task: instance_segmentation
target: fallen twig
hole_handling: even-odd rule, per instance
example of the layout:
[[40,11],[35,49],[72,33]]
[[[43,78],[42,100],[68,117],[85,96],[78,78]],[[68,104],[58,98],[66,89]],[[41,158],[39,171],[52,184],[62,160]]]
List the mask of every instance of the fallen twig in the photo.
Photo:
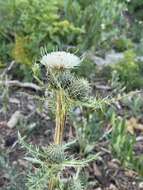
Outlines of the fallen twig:
[[95,84],[96,89],[97,89],[101,90],[99,89],[104,90],[111,90],[112,88],[110,86],[104,85]]
[[37,91],[41,91],[41,87],[40,87],[37,85],[33,83],[25,82],[21,82],[17,80],[7,80],[3,81],[0,81],[0,86],[1,84],[9,87],[15,87],[26,88],[31,89]]
[[1,77],[4,77],[12,68],[15,63],[15,61],[12,61],[9,66],[5,69],[4,70],[1,75]]

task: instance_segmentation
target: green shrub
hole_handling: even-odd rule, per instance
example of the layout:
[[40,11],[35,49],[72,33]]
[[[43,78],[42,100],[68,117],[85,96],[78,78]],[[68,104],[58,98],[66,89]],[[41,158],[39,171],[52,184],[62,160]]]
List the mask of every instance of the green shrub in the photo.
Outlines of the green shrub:
[[129,12],[134,15],[135,19],[139,20],[143,20],[142,7],[143,9],[143,1],[141,0],[135,1],[137,0],[133,0],[129,2],[128,5]]
[[140,40],[140,41],[137,45],[135,51],[138,56],[142,56],[143,54],[143,36]]
[[138,89],[142,88],[143,84],[143,80],[142,71],[141,66],[142,68],[142,64],[139,64],[136,59],[136,54],[131,50],[127,51],[126,50],[123,60],[122,60],[117,64],[112,67],[114,71],[115,69],[119,75],[120,81],[124,83],[128,92],[130,90]]
[[[38,49],[46,44],[46,48],[50,51],[56,48],[56,45],[62,49],[65,45],[76,46],[78,45],[78,48],[84,49],[94,47],[95,50],[102,46],[106,49],[105,45],[107,41],[110,42],[109,38],[110,39],[117,34],[118,28],[116,22],[122,18],[121,13],[123,9],[123,3],[119,3],[118,0],[96,0],[98,1],[90,0],[86,1],[82,0],[78,1],[64,0],[47,0],[7,0],[3,1],[0,1],[0,20],[2,24],[0,26],[0,41],[1,45],[0,50],[0,62],[6,62],[12,59],[16,59],[16,62],[23,63],[29,66],[33,60],[37,58],[36,54],[39,54]],[[110,29],[113,27],[113,23],[116,26],[114,31]]]
[[121,162],[123,165],[138,172],[141,175],[143,175],[143,167],[141,163],[142,163],[143,158],[142,154],[140,155],[136,155],[134,148],[136,142],[135,135],[131,135],[127,130],[127,126],[125,120],[116,117],[115,114],[113,114],[111,124],[112,122],[112,128],[113,126],[111,137],[111,146],[113,155],[117,157]]
[[[128,36],[132,38],[135,42],[139,42],[140,40],[143,36],[142,37],[142,32],[141,32],[143,29],[143,15],[142,11],[143,7],[143,1],[141,0],[132,0],[130,1],[126,0],[127,8],[126,14],[127,13],[126,17],[129,22],[127,23],[129,23],[129,27],[127,32]],[[123,1],[125,0],[121,0]]]
[[132,39],[128,39],[124,37],[120,37],[122,38],[119,38],[115,40],[114,39],[113,46],[115,49],[116,50],[119,52],[122,52],[129,49],[133,48],[133,44],[131,40]]
[[[134,119],[134,117],[138,119],[138,120],[142,118],[143,116],[143,98],[141,94],[136,94],[138,95],[135,95],[129,98],[129,97],[124,98],[122,102],[123,102],[124,106],[127,107],[126,116],[129,117],[133,117]],[[129,110],[131,111],[128,111]]]
[[78,118],[76,114],[72,114],[72,119],[74,127],[76,131],[76,133],[80,148],[80,153],[85,154],[89,154],[92,150],[93,149],[96,142],[101,138],[103,131],[102,124],[103,126],[103,113],[99,110],[95,112],[93,112],[93,110],[86,108],[88,109],[84,109],[84,108],[80,111],[84,112],[81,114],[83,114],[81,119]]
[[115,117],[115,114],[113,114],[112,121],[112,128],[113,126],[111,137],[111,145],[113,154],[119,158],[123,165],[124,164],[125,166],[129,166],[129,164],[133,161],[134,153],[133,149],[134,147],[135,141],[135,137],[134,137],[127,132],[127,127],[124,120],[120,119]]
[[0,20],[2,24],[0,26],[0,35],[1,33],[0,41],[2,45],[0,49],[0,61],[5,62],[14,58],[18,62],[23,63],[27,65],[31,64],[32,60],[38,56],[35,55],[40,53],[38,47],[44,46],[46,44],[48,50],[53,50],[57,44],[60,47],[66,44],[72,44],[76,43],[78,36],[82,30],[79,28],[74,26],[74,24],[63,17],[62,11],[63,7],[63,1],[53,0],[40,0],[42,1],[36,0],[7,0],[0,2]]
[[[118,25],[116,25],[116,21],[117,22],[122,18],[122,14],[121,14],[124,8],[124,3],[119,3],[119,1],[117,0],[95,0],[81,0],[77,1],[67,0],[65,2],[65,14],[66,18],[72,21],[74,21],[77,26],[79,26],[84,29],[84,32],[82,36],[81,34],[81,39],[80,48],[86,49],[89,48],[97,49],[103,45],[103,43],[105,47],[104,41],[105,42],[107,47],[107,40],[109,43],[113,36],[117,35],[118,31]],[[113,25],[115,26],[113,29]]]
[[136,21],[132,20],[130,27],[129,31],[128,29],[128,34],[129,38],[130,38],[136,43],[140,43],[140,41],[143,37],[142,32],[141,32],[143,29],[143,22],[142,21],[134,20]]
[[87,80],[92,80],[95,75],[96,71],[96,64],[89,60],[90,59],[85,59],[81,64],[78,69],[79,70],[76,69],[75,71],[79,76],[84,77],[89,79]]

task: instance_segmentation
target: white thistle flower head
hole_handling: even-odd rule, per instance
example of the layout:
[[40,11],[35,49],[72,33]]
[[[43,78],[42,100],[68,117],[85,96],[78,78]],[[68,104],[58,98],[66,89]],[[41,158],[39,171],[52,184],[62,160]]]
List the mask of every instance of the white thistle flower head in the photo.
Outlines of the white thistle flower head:
[[62,51],[57,51],[55,52],[49,53],[44,55],[41,60],[40,62],[48,68],[57,69],[71,69],[79,65],[81,61],[76,55],[66,52]]

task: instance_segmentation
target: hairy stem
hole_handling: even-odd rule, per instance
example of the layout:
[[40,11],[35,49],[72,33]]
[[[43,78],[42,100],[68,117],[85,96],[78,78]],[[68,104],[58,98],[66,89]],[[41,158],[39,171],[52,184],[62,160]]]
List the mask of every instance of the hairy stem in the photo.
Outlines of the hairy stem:
[[[56,92],[56,125],[54,137],[54,143],[57,144],[62,144],[63,133],[65,124],[66,115],[66,111],[65,100],[64,102],[65,98],[64,95],[63,90],[60,90]],[[54,190],[54,187],[55,183],[53,179],[51,179],[49,183],[49,190]]]
[[62,142],[63,134],[65,123],[66,115],[66,111],[64,98],[64,94],[62,90],[58,90],[60,91],[57,91],[56,98],[56,125],[54,137],[54,143],[57,144],[61,144]]
[[54,181],[51,179],[49,183],[49,190],[54,190]]

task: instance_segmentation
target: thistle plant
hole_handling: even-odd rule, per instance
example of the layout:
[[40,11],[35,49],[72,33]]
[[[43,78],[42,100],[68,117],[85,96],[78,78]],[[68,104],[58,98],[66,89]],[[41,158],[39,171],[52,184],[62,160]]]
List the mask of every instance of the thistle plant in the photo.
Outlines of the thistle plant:
[[89,92],[90,86],[89,88],[89,83],[84,79],[78,79],[73,73],[72,75],[71,69],[78,66],[81,62],[79,58],[76,56],[72,54],[65,52],[52,52],[54,53],[47,54],[42,57],[41,62],[45,67],[47,71],[47,73],[49,84],[56,98],[56,126],[54,138],[54,143],[57,144],[62,144],[63,131],[64,131],[66,117],[72,103],[76,100],[82,101],[88,98]]
[[[86,102],[88,99],[90,91],[90,86],[87,80],[79,78],[72,72],[72,68],[78,67],[81,61],[76,55],[65,52],[57,52],[47,53],[42,56],[40,63],[45,67],[47,75],[48,86],[45,90],[51,91],[52,96],[49,96],[55,104],[55,130],[53,139],[53,143],[46,147],[36,147],[32,145],[26,143],[23,138],[19,135],[20,141],[23,147],[25,147],[32,157],[26,157],[26,159],[39,166],[36,170],[36,175],[30,174],[28,180],[28,189],[31,190],[35,189],[40,190],[44,189],[53,190],[59,189],[64,190],[65,188],[71,190],[76,187],[77,190],[81,190],[86,189],[86,186],[82,184],[81,180],[78,178],[82,170],[82,168],[88,165],[88,163],[96,159],[98,155],[93,155],[89,158],[78,160],[73,157],[75,156],[69,156],[65,152],[71,143],[65,144],[63,142],[63,137],[64,129],[66,126],[66,119],[68,115],[69,110],[74,106],[76,102]],[[69,179],[67,178],[65,179],[63,178],[64,170],[68,168],[74,168],[74,172]],[[37,64],[33,71],[36,73],[38,67]],[[39,81],[37,75],[36,77]]]

